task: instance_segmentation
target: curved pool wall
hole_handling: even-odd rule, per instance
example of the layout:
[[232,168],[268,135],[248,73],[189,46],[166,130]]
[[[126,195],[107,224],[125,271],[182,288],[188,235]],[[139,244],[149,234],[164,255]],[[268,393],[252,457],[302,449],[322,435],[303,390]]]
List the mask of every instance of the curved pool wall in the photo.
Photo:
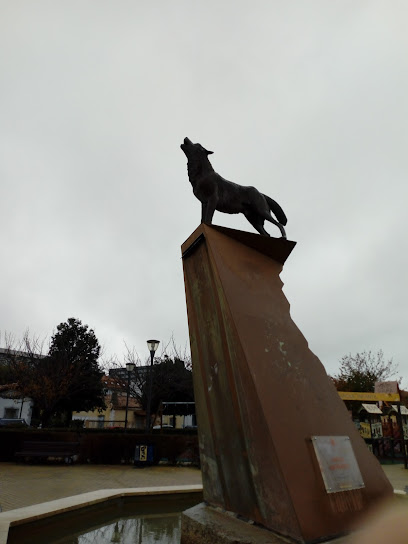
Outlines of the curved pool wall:
[[139,488],[107,489],[90,492],[72,496],[31,506],[8,511],[0,513],[0,544],[7,544],[8,540],[9,530],[14,527],[20,526],[62,514],[71,513],[77,510],[93,508],[98,505],[102,505],[117,500],[135,499],[152,498],[154,496],[166,499],[176,498],[188,494],[193,498],[197,496],[197,503],[200,502],[202,495],[202,485],[186,485],[182,486],[151,487]]

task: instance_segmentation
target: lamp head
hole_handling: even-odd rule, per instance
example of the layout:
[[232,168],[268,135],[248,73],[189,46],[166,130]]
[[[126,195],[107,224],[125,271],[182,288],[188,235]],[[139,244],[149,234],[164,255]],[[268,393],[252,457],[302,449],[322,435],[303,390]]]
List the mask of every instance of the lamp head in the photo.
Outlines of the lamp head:
[[158,340],[148,340],[147,343],[149,351],[155,353],[158,348],[160,341]]

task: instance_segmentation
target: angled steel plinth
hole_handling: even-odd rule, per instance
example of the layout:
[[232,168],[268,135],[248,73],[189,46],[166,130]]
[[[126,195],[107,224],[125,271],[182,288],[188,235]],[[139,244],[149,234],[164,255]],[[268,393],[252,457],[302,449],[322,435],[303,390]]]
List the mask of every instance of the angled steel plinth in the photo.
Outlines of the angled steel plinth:
[[[349,531],[371,505],[392,495],[392,488],[375,457],[369,452],[318,358],[310,350],[306,340],[291,318],[289,304],[282,291],[281,269],[296,243],[230,229],[202,224],[182,246],[185,284],[205,502],[209,504],[233,512],[266,528],[301,542],[329,539]],[[323,446],[328,437],[348,437],[365,487],[332,493],[327,490],[313,443],[313,437],[323,437]],[[344,460],[334,461],[333,470],[346,466]]]

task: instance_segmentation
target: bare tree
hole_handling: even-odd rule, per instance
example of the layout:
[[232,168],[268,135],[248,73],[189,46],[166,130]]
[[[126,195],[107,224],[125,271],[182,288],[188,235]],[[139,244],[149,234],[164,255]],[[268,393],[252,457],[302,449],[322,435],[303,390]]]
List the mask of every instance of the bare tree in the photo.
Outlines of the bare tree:
[[42,425],[46,426],[54,414],[70,414],[72,410],[87,410],[104,407],[103,390],[101,378],[103,374],[98,365],[99,343],[93,331],[76,319],[71,318],[65,323],[61,323],[52,337],[47,354],[43,354],[44,341],[34,336],[30,336],[29,331],[24,334],[22,341],[17,344],[11,336],[7,337],[5,353],[11,374],[18,385],[18,389],[24,397],[29,397],[33,399],[36,407],[40,412]]
[[[192,369],[191,358],[187,348],[182,349],[176,345],[173,335],[168,341],[161,344],[160,354],[154,358],[153,373],[153,382],[151,402],[151,412],[154,422],[156,418],[162,402],[171,401],[194,402],[192,379]],[[110,374],[122,380],[123,390],[127,390],[128,385],[125,367],[127,363],[135,364],[135,370],[131,373],[129,387],[129,395],[137,400],[142,408],[147,409],[148,397],[148,381],[150,369],[150,357],[146,356],[145,360],[141,359],[135,347],[131,347],[124,343],[125,351],[122,362],[116,356],[104,361],[104,367]]]
[[344,391],[374,392],[375,381],[386,381],[392,378],[400,382],[402,378],[396,377],[398,370],[398,364],[394,363],[392,358],[388,359],[385,358],[382,350],[377,351],[379,352],[374,353],[370,351],[358,353],[352,356],[351,354],[343,356],[340,362],[340,368],[339,373],[332,377],[337,390]]

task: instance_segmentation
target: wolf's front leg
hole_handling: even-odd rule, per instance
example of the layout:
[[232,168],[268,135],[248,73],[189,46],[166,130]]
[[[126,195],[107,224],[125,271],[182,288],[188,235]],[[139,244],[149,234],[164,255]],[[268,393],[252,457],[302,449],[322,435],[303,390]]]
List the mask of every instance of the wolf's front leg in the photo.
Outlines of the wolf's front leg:
[[206,221],[206,215],[207,205],[207,201],[202,201],[202,208],[201,219],[201,223],[205,223]]
[[212,198],[208,199],[204,204],[203,202],[202,211],[202,222],[205,223],[210,224],[212,223],[212,219],[216,208],[216,199]]

